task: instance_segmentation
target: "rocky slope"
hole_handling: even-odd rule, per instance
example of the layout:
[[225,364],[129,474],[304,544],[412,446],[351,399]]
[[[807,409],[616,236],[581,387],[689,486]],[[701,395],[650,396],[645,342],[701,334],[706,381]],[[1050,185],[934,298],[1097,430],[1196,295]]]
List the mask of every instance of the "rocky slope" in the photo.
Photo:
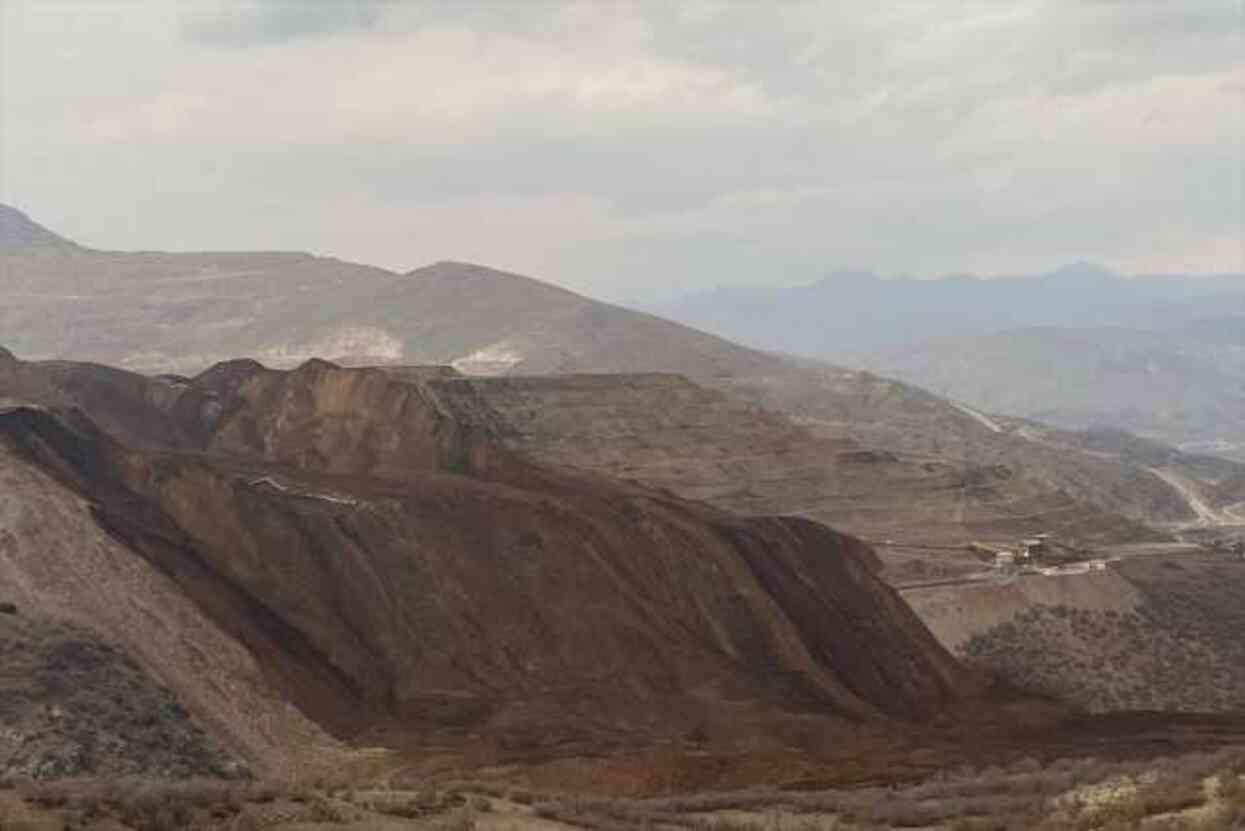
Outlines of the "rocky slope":
[[[23,459],[7,440],[0,442],[0,582],[5,600],[14,603],[22,616],[52,627],[67,626],[133,660],[153,683],[164,687],[231,756],[246,759],[257,771],[293,773],[340,761],[342,755],[336,742],[282,698],[266,678],[259,661],[183,593],[172,577],[138,555],[101,525],[92,504],[71,486]],[[98,767],[127,769],[124,753],[98,757]],[[21,412],[0,406],[0,420],[9,426]],[[73,749],[70,742],[43,748],[48,753],[66,753]],[[146,739],[122,733],[122,737],[143,746]],[[107,712],[108,700],[95,704]],[[159,765],[144,772],[163,773]]]
[[[103,583],[143,579],[169,596],[154,614],[190,614],[193,624],[173,623],[183,656],[171,656],[155,642],[134,653],[209,723],[260,762],[309,747],[333,749],[296,721],[299,713],[343,742],[424,748],[483,740],[511,748],[608,746],[683,737],[714,743],[777,743],[834,730],[844,720],[927,719],[969,700],[979,688],[877,575],[878,561],[862,543],[804,519],[738,517],[640,487],[531,463],[483,427],[501,416],[461,417],[464,402],[447,403],[419,374],[347,369],[316,361],[286,373],[239,360],[192,378],[144,378],[90,366],[7,362],[0,383],[0,444],[12,475],[38,481],[4,497],[54,527],[61,523],[37,503],[39,492],[68,491],[91,511],[79,533],[123,562]],[[74,610],[79,623],[140,644],[146,598],[134,582],[134,600]],[[4,526],[3,567],[16,585],[36,583],[38,533],[20,520]],[[242,650],[233,672],[240,700],[220,699],[201,673],[176,661],[219,662]],[[296,714],[239,717],[234,708],[258,706],[272,694],[297,705]],[[56,608],[40,591],[26,591],[21,603]]]
[[236,777],[247,774],[247,769],[208,737],[170,693],[158,685],[124,653],[92,633],[64,624],[28,617],[20,610],[0,615],[0,776],[9,780],[96,776],[146,776],[158,778],[185,778],[193,776]]

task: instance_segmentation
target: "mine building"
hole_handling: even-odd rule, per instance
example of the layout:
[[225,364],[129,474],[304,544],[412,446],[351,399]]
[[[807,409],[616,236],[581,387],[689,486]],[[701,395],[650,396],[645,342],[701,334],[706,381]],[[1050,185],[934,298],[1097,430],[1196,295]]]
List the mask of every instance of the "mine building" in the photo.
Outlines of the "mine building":
[[1019,547],[1021,560],[1029,561],[1038,561],[1047,551],[1048,535],[1043,534],[1030,538],[1021,541]]

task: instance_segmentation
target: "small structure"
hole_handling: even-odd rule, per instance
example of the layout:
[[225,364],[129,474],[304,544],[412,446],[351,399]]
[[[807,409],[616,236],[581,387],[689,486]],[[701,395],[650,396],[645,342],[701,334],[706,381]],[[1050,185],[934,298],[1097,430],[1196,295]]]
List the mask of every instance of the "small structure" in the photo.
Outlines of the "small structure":
[[1020,556],[1027,561],[1035,561],[1040,559],[1047,551],[1048,535],[1044,534],[1031,538],[1025,539],[1020,542]]
[[994,566],[999,569],[1008,569],[1015,568],[1017,564],[1017,556],[1016,552],[1005,550],[1000,550],[995,553]]

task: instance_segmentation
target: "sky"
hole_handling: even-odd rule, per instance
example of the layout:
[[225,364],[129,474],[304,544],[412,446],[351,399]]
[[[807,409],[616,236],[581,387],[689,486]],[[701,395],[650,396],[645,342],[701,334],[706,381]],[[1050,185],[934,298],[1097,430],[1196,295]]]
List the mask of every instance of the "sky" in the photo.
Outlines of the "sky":
[[1033,273],[1088,260],[1128,273],[1245,271],[1245,0],[987,0],[788,2],[514,0],[494,3],[351,0],[0,0],[0,199],[83,244],[106,249],[304,250],[404,271],[442,259],[467,260],[536,276],[607,299],[658,300],[720,284],[798,284],[842,267],[897,275]]

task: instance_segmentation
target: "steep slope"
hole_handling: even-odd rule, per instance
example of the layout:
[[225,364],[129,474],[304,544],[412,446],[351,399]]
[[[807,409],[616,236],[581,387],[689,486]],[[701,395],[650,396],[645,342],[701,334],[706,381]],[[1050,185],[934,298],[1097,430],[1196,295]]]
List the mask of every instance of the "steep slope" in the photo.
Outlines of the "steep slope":
[[47,253],[81,251],[81,247],[36,223],[18,209],[0,203],[0,251],[8,252],[12,251],[37,252]]
[[[483,425],[500,417],[482,415],[465,424],[426,382],[377,370],[347,370],[316,361],[286,373],[234,361],[191,380],[141,378],[90,368],[17,364],[11,400],[42,384],[80,409],[12,405],[0,419],[0,445],[90,501],[97,522],[145,568],[149,563],[263,668],[264,681],[338,738],[403,747],[461,743],[481,734],[510,747],[626,744],[694,734],[712,742],[779,741],[794,729],[831,730],[838,719],[930,718],[975,695],[976,686],[876,574],[877,561],[864,544],[806,520],[738,517],[612,480],[535,465],[501,446]],[[200,697],[197,702],[219,718],[223,703]]]
[[[965,543],[982,525],[1005,538],[1035,530],[1065,530],[1087,537],[1146,534],[1137,522],[1180,522],[1193,517],[1179,491],[1148,473],[1115,460],[1036,445],[1014,432],[1001,434],[961,408],[917,389],[858,373],[758,352],[658,318],[599,302],[523,277],[463,263],[444,262],[403,275],[297,254],[129,254],[86,252],[52,258],[0,252],[0,287],[13,301],[0,308],[0,328],[24,355],[91,358],[154,371],[199,371],[213,361],[248,353],[274,366],[289,366],[316,355],[354,364],[446,363],[469,375],[673,372],[757,406],[795,417],[833,445],[898,456],[897,465],[831,467],[810,475],[801,452],[785,454],[795,468],[776,477],[806,483],[785,502],[770,500],[765,509],[790,514],[816,504],[828,510],[811,515],[853,523],[849,527],[875,538],[894,535],[888,528],[919,527],[927,539]],[[635,478],[661,484],[672,481],[654,452]],[[684,478],[677,491],[697,496],[718,487]],[[770,442],[782,442],[786,427],[778,427]],[[843,474],[821,488],[826,472]],[[991,502],[974,520],[972,507]],[[806,454],[821,454],[824,446],[808,446]],[[972,486],[985,475],[991,489]],[[722,503],[746,509],[744,500]]]
[[[295,772],[338,761],[342,755],[334,741],[280,697],[268,682],[257,660],[190,601],[171,578],[128,548],[101,526],[90,501],[16,452],[9,437],[32,412],[0,404],[0,425],[7,435],[0,443],[0,579],[5,599],[14,603],[22,616],[49,626],[69,625],[134,660],[152,680],[167,688],[205,730],[232,753],[248,760],[258,772]],[[101,749],[99,761],[106,768],[110,753]],[[114,754],[111,763],[125,762]]]
[[[103,649],[110,660],[86,665],[93,688],[83,697],[69,697],[66,719],[40,725],[20,708],[13,714],[35,731],[11,757],[40,775],[131,773],[160,776],[205,772],[202,736],[183,746],[180,761],[170,742],[181,741],[183,707],[233,758],[245,758],[258,773],[293,775],[335,767],[351,755],[281,696],[265,676],[266,667],[189,599],[173,578],[126,546],[100,520],[99,505],[85,498],[63,466],[44,471],[29,456],[30,422],[57,421],[43,406],[68,407],[67,419],[80,427],[92,427],[75,407],[91,406],[104,413],[111,408],[94,404],[95,395],[119,412],[142,397],[143,381],[102,367],[59,365],[56,369],[81,384],[82,399],[75,398],[0,348],[0,580],[4,600],[13,602],[34,633],[53,644],[66,638],[67,631],[91,653]],[[135,683],[128,702],[113,706],[107,682],[119,675]],[[130,660],[142,668],[141,674],[129,670]],[[156,423],[135,424],[144,431]],[[172,694],[176,706],[161,697]]]

